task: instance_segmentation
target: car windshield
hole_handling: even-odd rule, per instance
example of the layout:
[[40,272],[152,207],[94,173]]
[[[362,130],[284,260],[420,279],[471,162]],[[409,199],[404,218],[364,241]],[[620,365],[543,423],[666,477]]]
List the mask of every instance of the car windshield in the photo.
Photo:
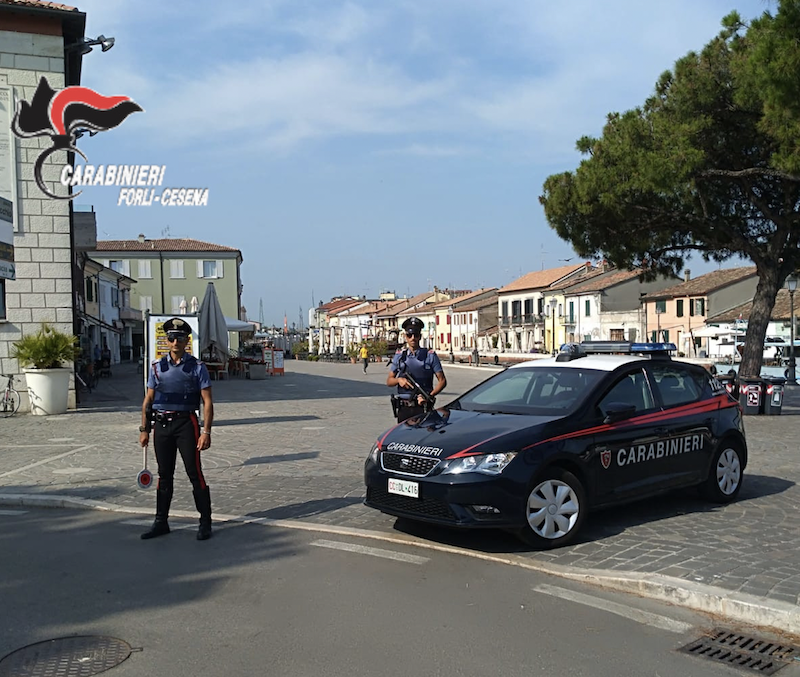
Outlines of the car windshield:
[[465,394],[453,403],[454,408],[479,412],[551,416],[562,416],[578,408],[606,372],[582,368],[555,365],[507,369],[484,382]]

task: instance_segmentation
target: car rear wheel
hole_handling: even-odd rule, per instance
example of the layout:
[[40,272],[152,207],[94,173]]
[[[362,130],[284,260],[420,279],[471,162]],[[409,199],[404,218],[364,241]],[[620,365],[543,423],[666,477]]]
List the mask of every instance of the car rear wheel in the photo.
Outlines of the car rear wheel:
[[584,488],[576,476],[566,470],[554,468],[538,479],[528,495],[525,507],[525,515],[526,525],[519,533],[520,538],[530,545],[543,549],[555,548],[569,543],[576,535],[583,521],[586,510],[586,496]]
[[743,479],[743,452],[739,443],[734,441],[723,441],[714,456],[708,477],[703,488],[703,494],[710,501],[720,503],[726,503],[734,500],[740,491]]

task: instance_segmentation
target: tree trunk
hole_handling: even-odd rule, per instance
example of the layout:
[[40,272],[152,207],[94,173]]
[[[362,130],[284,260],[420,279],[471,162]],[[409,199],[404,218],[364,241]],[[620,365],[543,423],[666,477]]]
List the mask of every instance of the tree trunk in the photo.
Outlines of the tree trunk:
[[771,319],[770,315],[782,280],[777,267],[767,269],[760,266],[756,268],[759,280],[749,318],[748,325],[739,373],[740,376],[756,376],[760,375],[763,358],[763,349],[768,325]]

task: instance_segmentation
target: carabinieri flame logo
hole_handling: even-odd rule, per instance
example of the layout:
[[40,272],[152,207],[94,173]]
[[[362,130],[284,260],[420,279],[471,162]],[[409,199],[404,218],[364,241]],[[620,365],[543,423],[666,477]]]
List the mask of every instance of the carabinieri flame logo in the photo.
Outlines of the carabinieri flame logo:
[[46,78],[42,77],[30,103],[22,99],[18,104],[12,123],[12,132],[20,138],[26,138],[48,135],[54,144],[41,153],[37,159],[34,168],[35,179],[39,189],[51,198],[72,200],[81,192],[66,196],[59,196],[50,192],[42,177],[43,164],[50,155],[58,150],[73,151],[88,162],[87,158],[75,145],[78,133],[87,130],[92,134],[117,127],[133,112],[144,112],[142,108],[127,96],[103,96],[91,89],[79,86],[71,86],[57,92],[50,87]]

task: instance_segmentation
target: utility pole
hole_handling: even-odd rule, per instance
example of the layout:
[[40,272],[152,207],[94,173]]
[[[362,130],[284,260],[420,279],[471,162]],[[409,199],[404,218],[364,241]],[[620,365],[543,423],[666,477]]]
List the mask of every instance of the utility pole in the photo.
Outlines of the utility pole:
[[259,322],[261,326],[261,327],[263,331],[265,320],[264,316],[263,303],[263,299],[260,298],[259,303]]

